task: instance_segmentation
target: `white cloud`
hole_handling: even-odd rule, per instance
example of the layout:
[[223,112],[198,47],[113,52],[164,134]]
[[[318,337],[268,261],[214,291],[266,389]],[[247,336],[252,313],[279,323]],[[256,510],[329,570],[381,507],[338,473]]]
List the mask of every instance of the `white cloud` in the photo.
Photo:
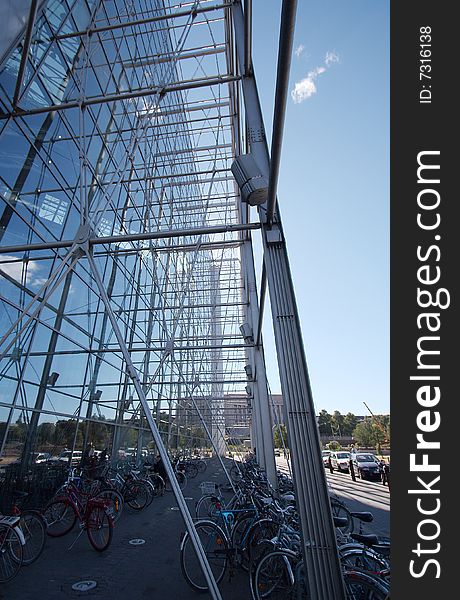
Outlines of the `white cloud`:
[[25,265],[23,261],[17,261],[17,257],[8,255],[4,255],[0,264],[0,271],[2,271],[17,282],[31,286],[41,286],[48,280],[45,278],[37,276],[41,268],[38,262],[32,260],[28,262],[27,271],[25,271]]
[[[337,53],[328,51],[325,57],[324,66],[319,66],[310,71],[305,78],[295,83],[294,88],[291,92],[291,96],[295,104],[296,103],[300,103],[309,98],[318,91],[317,89],[315,81],[319,75],[323,74],[332,65],[339,62],[339,57]],[[297,56],[297,49],[296,54]]]
[[291,95],[293,99],[294,103],[300,103],[315,94],[317,90],[315,80],[320,74],[324,73],[326,69],[323,67],[317,67],[308,73],[307,77],[295,83],[294,90],[291,91]]
[[301,44],[295,49],[294,53],[297,58],[301,58],[300,57],[304,51],[305,50],[305,46],[302,44]]
[[326,68],[324,67],[317,67],[310,72],[309,71],[308,77],[313,77],[315,78],[326,71]]
[[325,59],[325,63],[327,67],[329,67],[333,64],[339,62],[339,56],[335,51],[329,52],[329,50],[326,54]]
[[308,77],[295,83],[295,87],[291,92],[291,96],[295,104],[296,103],[300,103],[311,96],[316,93],[317,89],[315,84],[312,78]]

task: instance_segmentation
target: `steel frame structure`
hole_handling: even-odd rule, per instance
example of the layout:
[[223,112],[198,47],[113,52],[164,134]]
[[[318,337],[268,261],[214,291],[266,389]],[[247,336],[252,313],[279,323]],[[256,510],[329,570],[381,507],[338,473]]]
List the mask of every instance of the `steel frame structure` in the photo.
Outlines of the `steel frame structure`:
[[[217,456],[225,454],[225,398],[246,397],[252,411],[251,437],[259,462],[276,488],[271,418],[261,332],[266,283],[269,288],[282,387],[287,408],[291,450],[302,525],[310,597],[317,600],[341,600],[343,592],[304,352],[276,195],[277,179],[296,1],[283,1],[275,122],[270,163],[252,63],[252,1],[226,0],[191,0],[181,4],[170,0],[49,0],[40,4],[32,0],[28,23],[19,44],[7,57],[0,57],[0,267],[1,284],[0,397],[0,456],[19,454],[25,469],[48,432],[67,422],[72,449],[86,447],[99,427],[115,458],[135,432],[138,456],[149,443],[160,453],[173,483],[174,493],[214,599],[221,597],[168,460],[167,448],[194,443],[199,429],[205,431]],[[268,202],[256,212],[243,203],[229,167],[236,156],[251,151],[270,183]],[[264,253],[264,267],[259,303],[253,253],[254,233],[260,230]],[[243,340],[239,327],[245,322],[253,332]]]

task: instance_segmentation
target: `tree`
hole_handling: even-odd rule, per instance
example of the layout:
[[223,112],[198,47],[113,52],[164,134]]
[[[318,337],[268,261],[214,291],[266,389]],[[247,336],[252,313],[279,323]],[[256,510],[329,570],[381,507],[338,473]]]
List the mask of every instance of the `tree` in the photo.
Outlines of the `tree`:
[[10,426],[10,440],[16,440],[14,441],[24,442],[27,436],[28,426],[22,419],[21,415],[17,420],[15,425]]
[[333,414],[331,418],[331,425],[334,435],[338,435],[340,436],[344,435],[344,417],[340,412],[336,410]]
[[[72,448],[74,442],[75,434],[78,423],[75,419],[69,419],[67,420],[58,420],[55,426],[55,442],[56,446],[68,447]],[[81,429],[79,427],[76,438],[76,447],[81,448],[83,441],[83,435]]]
[[[287,430],[285,424],[281,424],[276,426],[274,433],[274,443],[275,447],[280,448],[284,447],[284,446],[288,446],[287,441]],[[284,441],[284,445],[283,444],[283,439]]]
[[50,446],[54,445],[55,435],[55,427],[54,423],[50,422],[42,422],[37,428],[37,432],[38,444],[40,447],[45,446]]
[[352,413],[346,413],[348,414],[343,417],[343,425],[342,434],[348,436],[352,436],[355,428],[358,423],[357,417]]
[[319,414],[318,419],[318,426],[320,435],[331,435],[331,415],[327,411],[323,409]]
[[[111,438],[111,428],[109,424],[104,421],[106,420],[102,417],[98,417],[97,421],[92,421],[87,423],[88,429],[88,438],[89,442],[92,442],[94,447],[101,450],[109,446]],[[92,419],[96,419],[94,415]]]
[[198,426],[193,426],[190,428],[191,442],[191,448],[200,448],[204,446],[205,437],[205,432],[203,428]]
[[379,427],[382,432],[385,439],[384,441],[388,443],[390,442],[390,415],[379,415],[381,416],[377,416],[374,422]]
[[385,440],[385,434],[377,424],[370,418],[360,422],[355,428],[353,432],[353,436],[359,445],[365,447],[375,447],[379,453],[380,451],[380,446]]
[[335,440],[331,440],[327,445],[328,449],[332,451],[337,451],[341,449],[341,446],[339,442]]

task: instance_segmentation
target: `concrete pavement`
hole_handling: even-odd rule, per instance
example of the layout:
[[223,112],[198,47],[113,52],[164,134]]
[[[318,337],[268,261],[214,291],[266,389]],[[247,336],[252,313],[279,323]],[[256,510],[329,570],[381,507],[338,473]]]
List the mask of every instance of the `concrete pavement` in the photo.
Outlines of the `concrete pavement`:
[[[179,553],[181,533],[185,531],[181,515],[171,492],[167,492],[163,497],[155,498],[151,506],[139,513],[130,510],[126,506],[120,520],[115,526],[112,544],[106,552],[100,554],[93,550],[85,532],[69,550],[78,533],[77,528],[63,538],[47,539],[43,555],[32,565],[22,568],[17,577],[7,584],[0,585],[0,600],[64,600],[86,596],[99,600],[159,600],[164,598],[185,600],[210,597],[195,593],[186,583],[180,570]],[[372,510],[376,521],[366,526],[368,531],[389,537],[389,493],[387,488],[380,483],[361,481],[353,482],[349,474],[327,473],[327,480],[332,490],[345,500],[350,510]],[[188,482],[184,495],[193,515],[195,502],[201,495],[199,484],[203,481],[226,482],[224,475],[218,459],[211,459],[205,473]],[[238,570],[230,581],[228,572],[220,586],[222,597],[226,600],[249,600],[250,596],[247,573]],[[98,585],[91,591],[84,593],[73,591],[72,585],[83,580],[94,580]],[[280,470],[287,470],[286,461],[281,457],[276,460]],[[145,544],[133,546],[128,542],[135,538],[145,539]]]

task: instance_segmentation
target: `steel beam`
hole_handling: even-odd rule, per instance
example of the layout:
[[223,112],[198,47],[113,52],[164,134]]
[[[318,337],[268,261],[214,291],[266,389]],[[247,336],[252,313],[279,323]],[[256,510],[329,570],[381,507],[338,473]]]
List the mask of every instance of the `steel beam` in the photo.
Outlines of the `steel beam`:
[[261,282],[260,289],[260,302],[259,315],[255,340],[255,345],[258,346],[261,344],[262,329],[264,312],[267,283],[266,270],[265,263],[263,263],[262,268]]
[[210,77],[206,79],[191,80],[187,82],[170,85],[162,87],[154,87],[147,89],[142,89],[131,92],[125,92],[114,94],[109,94],[78,101],[69,101],[54,105],[45,106],[33,109],[23,110],[18,108],[10,113],[4,113],[0,114],[0,119],[7,119],[11,117],[15,118],[60,111],[77,108],[81,109],[90,106],[110,103],[120,101],[157,95],[162,96],[168,93],[178,92],[206,87],[231,83],[239,80],[240,76],[228,75]]
[[[261,225],[258,223],[250,223],[246,224],[232,224],[190,229],[180,229],[165,231],[149,232],[137,234],[130,234],[92,238],[88,240],[89,246],[94,246],[102,244],[117,244],[125,242],[143,241],[179,237],[186,237],[227,233],[260,229]],[[76,243],[72,240],[64,240],[47,243],[27,244],[12,246],[6,246],[0,247],[0,254],[4,254],[64,248],[70,248]]]
[[31,0],[29,14],[26,31],[24,39],[21,57],[15,89],[13,97],[13,106],[16,107],[20,97],[23,80],[32,38],[32,34],[37,12],[38,4],[38,0]]
[[273,126],[269,174],[269,186],[267,204],[267,218],[268,224],[272,222],[275,210],[277,186],[278,182],[285,117],[293,43],[297,4],[297,0],[284,0],[282,8],[277,71],[277,76],[273,120]]
[[199,14],[223,9],[228,7],[231,2],[227,2],[224,4],[216,5],[205,7],[195,7],[191,10],[172,12],[148,18],[114,24],[101,27],[92,27],[87,29],[56,36],[55,39],[60,40],[89,35],[90,36],[95,34],[147,24],[183,17],[191,17],[193,20],[197,14]]
[[251,76],[253,68],[252,63],[252,0],[245,0],[244,5],[244,17],[245,31],[244,64],[244,72],[245,76]]

